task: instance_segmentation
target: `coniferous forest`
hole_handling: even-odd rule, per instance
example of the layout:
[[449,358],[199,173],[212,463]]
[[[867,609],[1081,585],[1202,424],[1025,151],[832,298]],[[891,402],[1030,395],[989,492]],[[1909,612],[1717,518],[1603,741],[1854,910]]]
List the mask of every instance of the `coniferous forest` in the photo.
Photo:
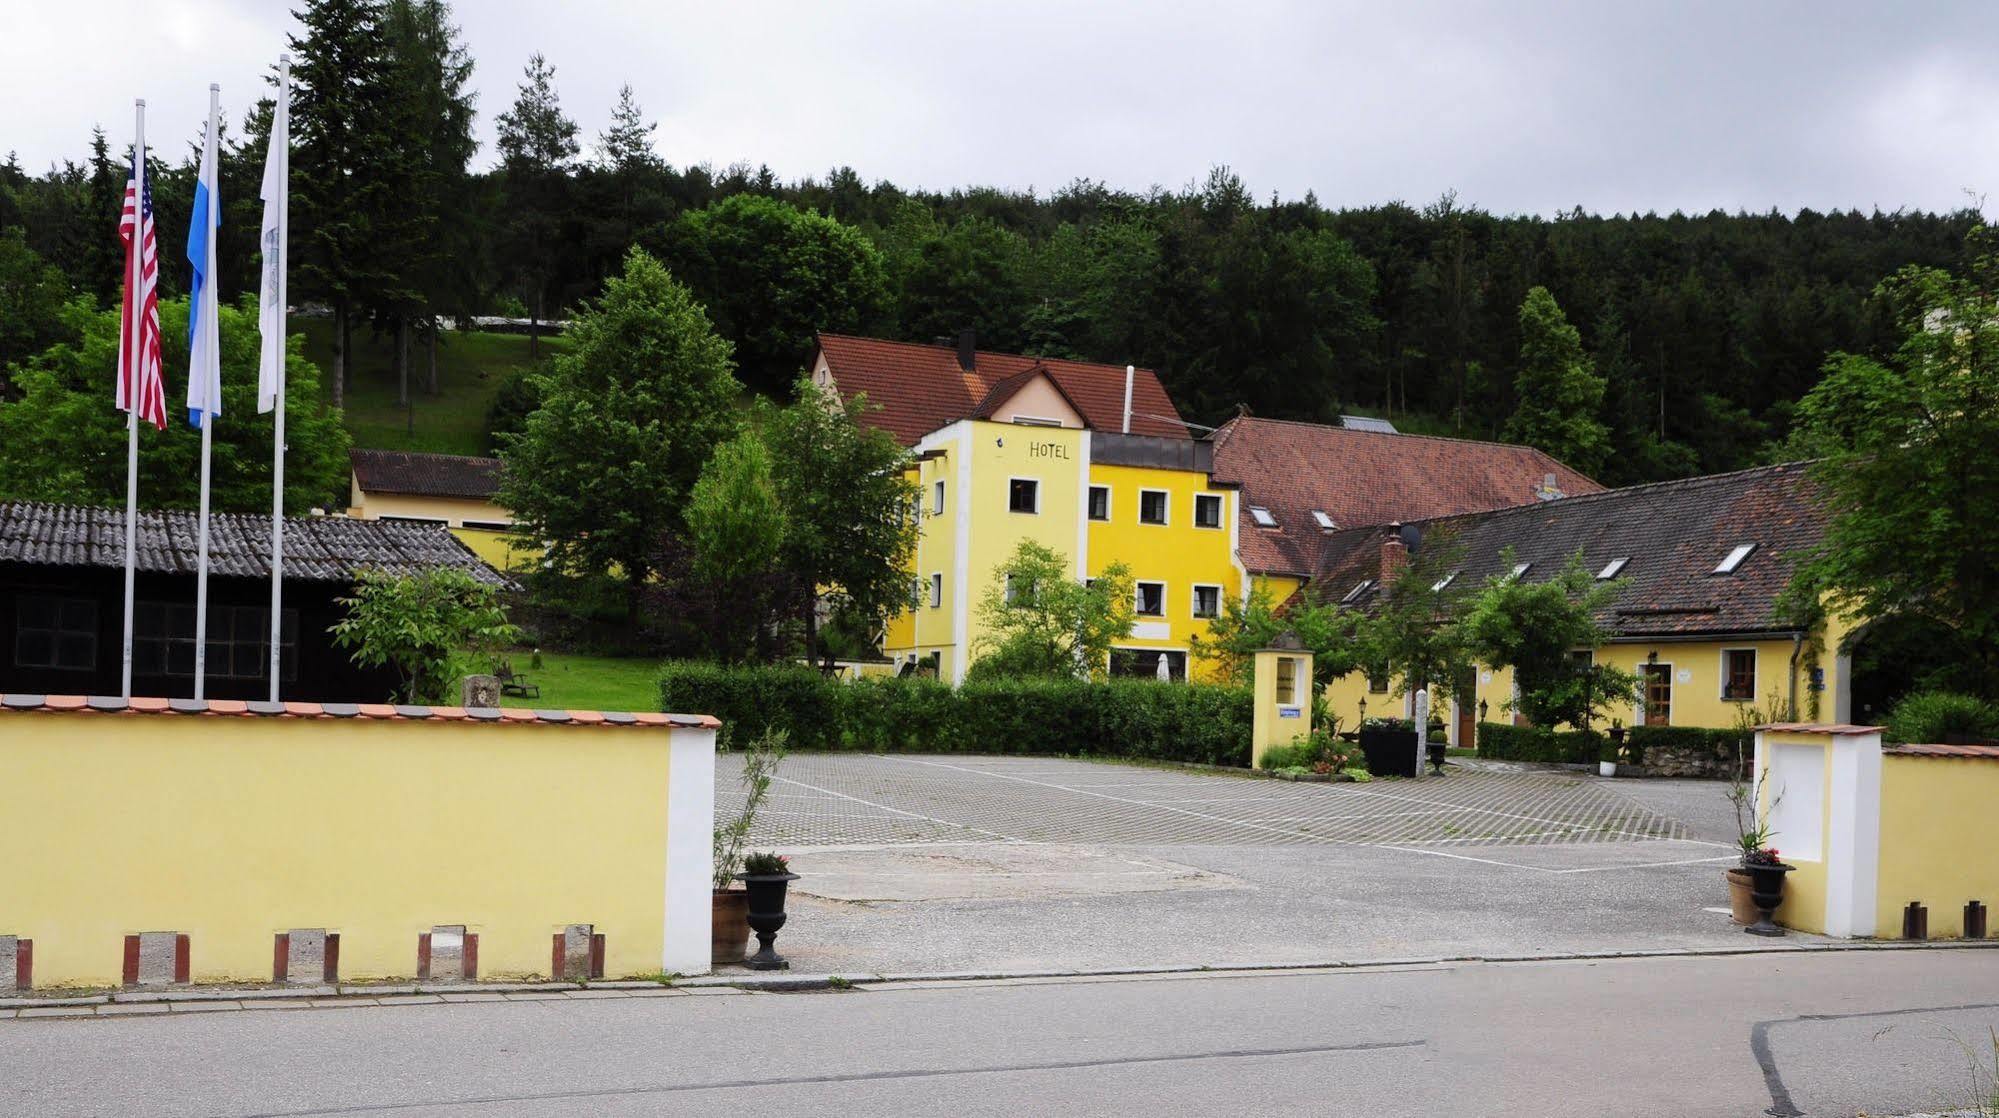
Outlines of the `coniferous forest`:
[[[294,38],[292,298],[334,316],[335,356],[321,374],[336,405],[347,380],[341,339],[387,339],[417,386],[439,320],[488,313],[551,321],[596,294],[632,244],[647,248],[702,298],[751,389],[782,395],[806,362],[815,329],[926,341],[976,329],[981,347],[1156,367],[1188,419],[1212,426],[1237,412],[1320,421],[1354,410],[1392,417],[1406,431],[1503,438],[1537,372],[1523,367],[1523,309],[1533,288],[1536,331],[1555,315],[1576,330],[1602,433],[1599,477],[1615,484],[1738,468],[1770,456],[1832,351],[1883,354],[1899,340],[1880,281],[1908,264],[1960,267],[1977,211],[1504,215],[1453,196],[1342,208],[1264,195],[1222,166],[1199,171],[1185,184],[1131,191],[1081,179],[1049,192],[993,188],[911,190],[846,167],[793,179],[764,166],[683,164],[626,89],[603,133],[584,136],[560,97],[560,67],[588,59],[472,59],[441,0],[311,0]],[[74,338],[76,300],[112,306],[122,263],[114,233],[129,151],[99,128],[57,167],[0,166],[0,403],[11,397],[6,371]],[[235,119],[223,141],[222,296],[235,300],[253,281],[269,100]],[[192,192],[199,137],[156,131],[151,155],[167,297],[181,294],[188,277],[177,263]],[[520,67],[517,97],[508,105],[475,105],[466,87],[473,65]],[[479,151],[472,125],[480,113],[497,120],[496,150]]]

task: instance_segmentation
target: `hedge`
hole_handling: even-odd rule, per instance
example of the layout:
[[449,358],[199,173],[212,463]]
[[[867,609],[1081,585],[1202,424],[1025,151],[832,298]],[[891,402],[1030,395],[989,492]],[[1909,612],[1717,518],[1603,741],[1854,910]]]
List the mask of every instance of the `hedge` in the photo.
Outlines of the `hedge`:
[[1599,733],[1580,731],[1556,731],[1538,727],[1482,722],[1477,725],[1478,756],[1519,761],[1594,764],[1599,760],[1601,748],[1606,739]]
[[795,749],[1002,754],[1087,754],[1241,766],[1249,764],[1252,700],[1248,688],[1163,683],[1149,680],[1077,681],[984,681],[953,687],[927,679],[870,677],[849,683],[801,666],[728,666],[677,662],[667,666],[660,683],[661,709],[716,715],[731,735],[756,735],[771,727],[788,729]]

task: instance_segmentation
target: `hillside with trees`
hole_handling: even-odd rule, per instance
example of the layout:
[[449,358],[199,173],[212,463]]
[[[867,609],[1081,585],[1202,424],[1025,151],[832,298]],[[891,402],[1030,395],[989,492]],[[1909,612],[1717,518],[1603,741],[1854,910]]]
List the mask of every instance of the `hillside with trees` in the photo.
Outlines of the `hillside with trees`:
[[[1080,180],[1050,192],[979,187],[933,192],[866,180],[852,167],[790,180],[765,167],[676,163],[627,87],[605,132],[587,138],[560,97],[561,58],[479,61],[523,70],[513,103],[476,106],[466,84],[475,64],[441,0],[310,0],[295,38],[294,299],[333,316],[326,396],[339,407],[357,374],[348,358],[358,336],[392,353],[386,372],[398,400],[450,391],[435,376],[442,320],[480,313],[558,320],[601,292],[637,245],[690,290],[734,352],[745,387],[773,397],[789,393],[816,328],[925,341],[974,328],[983,347],[1156,367],[1189,420],[1215,425],[1244,407],[1259,415],[1320,421],[1350,410],[1391,416],[1403,429],[1490,438],[1542,438],[1611,484],[1743,467],[1776,452],[1831,351],[1885,358],[1897,344],[1895,290],[1879,284],[1905,265],[1959,269],[1976,211],[1501,215],[1454,197],[1334,210],[1314,199],[1263,197],[1223,166],[1188,184],[1131,191]],[[79,157],[42,171],[0,164],[0,369],[35,366],[50,346],[79,344],[69,301],[109,307],[119,285],[114,229],[126,157],[100,130],[78,139]],[[223,145],[222,297],[232,302],[251,284],[269,102],[252,107]],[[195,167],[194,149],[163,136],[152,152],[159,227],[170,250],[186,225]],[[480,155],[470,137],[477,112],[498,120],[498,150]],[[1550,422],[1546,390],[1592,413]],[[185,268],[163,268],[163,296],[183,293]],[[20,399],[19,376],[2,371],[0,407]]]

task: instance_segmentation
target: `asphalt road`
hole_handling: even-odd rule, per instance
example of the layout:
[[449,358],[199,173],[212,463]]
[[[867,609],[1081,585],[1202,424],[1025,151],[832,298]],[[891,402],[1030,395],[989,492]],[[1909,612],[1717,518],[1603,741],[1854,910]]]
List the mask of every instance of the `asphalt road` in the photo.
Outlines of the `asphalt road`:
[[115,1019],[21,1020],[0,1024],[0,1113],[42,1115],[762,1115],[1465,1115],[1600,1116],[1890,1115],[1971,1105],[1975,1064],[1991,1073],[1992,1029],[1999,1026],[1999,951],[1954,949],[1430,966],[1333,972],[926,984],[807,994],[668,994],[647,998],[215,1012]]

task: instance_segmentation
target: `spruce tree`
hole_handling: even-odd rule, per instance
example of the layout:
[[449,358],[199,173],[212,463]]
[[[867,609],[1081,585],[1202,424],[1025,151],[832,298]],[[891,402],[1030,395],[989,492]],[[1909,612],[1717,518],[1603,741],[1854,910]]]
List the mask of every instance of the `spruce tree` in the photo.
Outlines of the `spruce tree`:
[[560,273],[551,261],[560,234],[571,165],[579,150],[576,123],[563,114],[554,82],[555,70],[538,51],[530,58],[515,104],[498,118],[505,200],[504,213],[507,270],[520,285],[531,311],[530,353],[539,357],[539,330],[549,292]]
[[1602,467],[1609,451],[1608,430],[1599,417],[1606,387],[1583,348],[1578,330],[1570,324],[1548,289],[1537,285],[1529,290],[1520,310],[1521,363],[1515,380],[1517,406],[1506,427],[1506,438],[1538,448],[1582,473],[1594,474]]

